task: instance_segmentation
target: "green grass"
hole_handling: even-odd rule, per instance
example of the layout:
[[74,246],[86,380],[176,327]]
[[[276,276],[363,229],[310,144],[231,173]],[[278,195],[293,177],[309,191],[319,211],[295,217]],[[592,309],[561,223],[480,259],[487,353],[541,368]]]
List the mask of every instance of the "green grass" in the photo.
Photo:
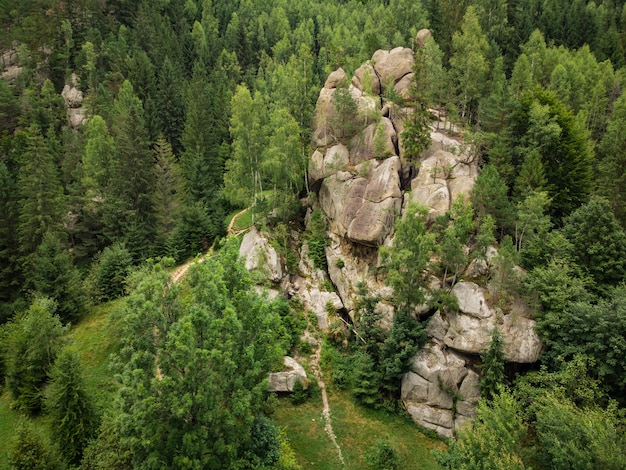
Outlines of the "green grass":
[[[97,406],[104,407],[112,397],[114,390],[114,384],[109,366],[109,356],[118,346],[114,326],[109,324],[108,317],[118,301],[96,306],[91,308],[88,314],[75,325],[68,334],[69,346],[75,349],[80,353],[82,366],[86,385],[96,402]],[[22,414],[10,408],[11,399],[7,390],[0,397],[0,470],[8,469],[8,448],[18,426],[26,418]],[[45,415],[33,419],[37,429],[45,435],[49,435],[49,424]]]
[[[376,444],[379,439],[387,440],[397,452],[403,468],[431,470],[439,469],[431,453],[432,449],[446,447],[442,442],[428,438],[407,417],[389,414],[383,411],[369,410],[355,404],[347,392],[332,390],[329,394],[332,424],[346,464],[347,469],[368,469],[365,454],[368,448]],[[281,398],[274,417],[278,425],[285,428],[287,436],[301,466],[305,469],[335,469],[342,468],[334,446],[324,431],[324,423],[322,415],[322,403],[320,397],[315,397],[301,405],[293,405],[288,398]]]
[[[232,228],[235,232],[249,228],[252,224],[252,211],[248,210],[240,215],[236,220]],[[233,218],[233,217],[241,211],[239,208],[238,210],[231,212],[226,218],[225,225],[227,228]]]

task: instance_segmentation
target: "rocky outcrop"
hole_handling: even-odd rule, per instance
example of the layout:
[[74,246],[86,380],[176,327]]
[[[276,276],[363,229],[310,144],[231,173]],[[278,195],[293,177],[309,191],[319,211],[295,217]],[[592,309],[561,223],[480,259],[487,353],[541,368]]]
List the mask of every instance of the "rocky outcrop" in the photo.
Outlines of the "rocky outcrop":
[[[429,210],[429,217],[431,221],[443,214],[451,208],[451,203],[458,197],[468,198],[478,173],[477,163],[469,159],[463,153],[459,156],[442,149],[438,149],[421,161],[417,176],[411,182],[411,199],[422,205],[426,206]],[[443,139],[434,142],[438,147]]]
[[[434,430],[443,437],[449,437],[475,415],[475,405],[480,396],[478,375],[474,369],[480,356],[489,346],[494,328],[498,328],[504,343],[504,353],[507,361],[518,363],[535,363],[544,347],[534,328],[536,322],[524,316],[523,309],[519,308],[506,314],[488,305],[486,290],[471,282],[459,282],[452,290],[458,301],[460,311],[443,314],[439,311],[430,320],[427,331],[431,341],[427,346],[421,349],[413,359],[411,371],[404,376],[402,383],[402,399],[407,409],[415,421],[426,428]],[[456,400],[455,406],[451,405]]]
[[296,360],[288,356],[284,356],[284,370],[280,372],[269,373],[269,377],[268,392],[293,392],[295,384],[299,381],[306,390],[310,384],[304,369]]
[[341,171],[330,177],[324,179],[319,194],[320,205],[328,219],[331,231],[355,243],[371,246],[380,246],[391,232],[394,219],[401,207],[401,195],[399,175],[400,161],[398,157],[392,157],[382,161],[373,159],[356,166],[352,172]]
[[421,349],[413,359],[411,370],[403,377],[401,392],[401,397],[407,410],[415,422],[428,429],[434,430],[443,437],[452,437],[458,422],[473,417],[475,403],[479,397],[478,377],[476,373],[471,367],[471,361],[468,357],[448,349],[438,341],[433,341]]
[[14,43],[14,48],[3,52],[0,56],[0,62],[1,78],[11,83],[15,81],[23,72],[23,68],[20,63],[19,59],[19,55],[17,50],[18,44]]
[[65,104],[68,122],[73,129],[77,130],[86,120],[85,114],[82,105],[84,97],[82,91],[78,89],[80,81],[79,77],[74,73],[71,74],[70,84],[66,84],[63,89],[61,94]]

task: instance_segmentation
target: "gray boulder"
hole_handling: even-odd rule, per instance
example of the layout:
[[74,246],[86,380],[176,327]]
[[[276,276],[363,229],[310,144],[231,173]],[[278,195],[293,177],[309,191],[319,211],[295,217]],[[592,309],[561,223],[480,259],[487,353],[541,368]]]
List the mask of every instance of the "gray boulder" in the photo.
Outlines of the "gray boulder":
[[280,372],[270,373],[269,377],[268,392],[293,392],[295,384],[298,382],[302,383],[304,389],[307,389],[309,385],[309,381],[303,367],[294,359],[288,356],[284,356],[284,370]]
[[264,237],[253,227],[244,237],[240,246],[240,255],[245,261],[245,266],[249,271],[258,270],[265,274],[270,281],[274,282],[279,282],[284,276],[284,274],[280,258],[274,248],[269,244],[268,240]]

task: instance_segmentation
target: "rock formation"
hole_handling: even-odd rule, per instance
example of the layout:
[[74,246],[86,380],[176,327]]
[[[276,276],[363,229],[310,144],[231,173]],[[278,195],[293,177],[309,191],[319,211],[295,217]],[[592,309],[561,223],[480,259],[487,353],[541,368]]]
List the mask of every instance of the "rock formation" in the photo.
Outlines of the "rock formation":
[[66,84],[63,89],[61,94],[65,104],[68,122],[74,131],[86,121],[84,110],[82,106],[83,100],[83,93],[78,88],[80,81],[79,77],[74,73],[71,74],[70,84]]
[[[358,68],[351,80],[341,68],[330,74],[321,91],[316,106],[312,141],[315,148],[310,160],[308,174],[310,187],[317,193],[317,206],[326,216],[329,244],[326,248],[328,272],[315,269],[308,258],[306,243],[302,245],[299,273],[286,277],[277,264],[277,256],[269,244],[250,240],[260,237],[255,231],[248,235],[241,246],[249,267],[255,267],[252,254],[256,250],[265,251],[263,265],[269,267],[269,279],[284,286],[290,295],[300,296],[306,309],[316,314],[320,328],[325,329],[329,325],[328,311],[343,309],[353,317],[359,284],[364,283],[368,291],[383,298],[377,307],[389,327],[393,319],[392,291],[378,275],[379,264],[378,247],[393,245],[394,221],[401,216],[409,201],[415,201],[428,208],[430,221],[450,210],[453,202],[459,198],[468,199],[478,173],[478,166],[461,139],[438,130],[447,126],[433,121],[430,146],[412,166],[404,161],[401,135],[404,119],[413,111],[385,99],[384,91],[390,86],[401,96],[409,90],[412,75],[413,53],[410,49],[397,48],[390,51],[377,51],[369,62]],[[473,260],[450,291],[458,300],[459,310],[452,312],[432,311],[428,327],[429,342],[414,357],[411,369],[402,380],[401,397],[406,408],[416,422],[448,438],[475,415],[475,406],[480,396],[478,368],[481,354],[488,348],[495,327],[502,334],[506,361],[517,363],[534,363],[544,348],[534,328],[535,322],[519,298],[504,311],[491,303],[492,296],[487,288],[476,282],[488,276],[497,251],[490,247],[484,259]],[[336,130],[338,113],[336,93],[349,93],[357,110],[350,116],[356,129],[352,134]],[[418,43],[425,42],[429,35],[427,30],[418,32]],[[442,281],[433,277],[433,288],[439,288]],[[329,280],[337,292],[328,292]]]

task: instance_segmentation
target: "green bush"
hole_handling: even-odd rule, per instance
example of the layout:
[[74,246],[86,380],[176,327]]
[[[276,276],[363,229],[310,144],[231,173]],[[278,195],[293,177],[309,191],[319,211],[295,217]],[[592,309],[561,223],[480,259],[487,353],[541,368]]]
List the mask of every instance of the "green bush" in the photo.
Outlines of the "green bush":
[[400,468],[400,465],[398,455],[396,451],[387,441],[379,440],[376,445],[368,449],[365,456],[369,468],[380,470],[396,470]]
[[328,240],[326,236],[326,222],[322,213],[321,210],[314,210],[311,215],[310,221],[305,232],[305,240],[307,241],[309,248],[309,257],[313,262],[315,268],[326,270],[327,268],[327,262],[325,248],[328,244]]
[[98,258],[97,262],[93,265],[90,279],[92,286],[91,290],[94,302],[105,302],[116,299],[124,294],[125,290],[125,282],[132,265],[132,256],[124,244],[118,243],[106,248],[105,248]]

